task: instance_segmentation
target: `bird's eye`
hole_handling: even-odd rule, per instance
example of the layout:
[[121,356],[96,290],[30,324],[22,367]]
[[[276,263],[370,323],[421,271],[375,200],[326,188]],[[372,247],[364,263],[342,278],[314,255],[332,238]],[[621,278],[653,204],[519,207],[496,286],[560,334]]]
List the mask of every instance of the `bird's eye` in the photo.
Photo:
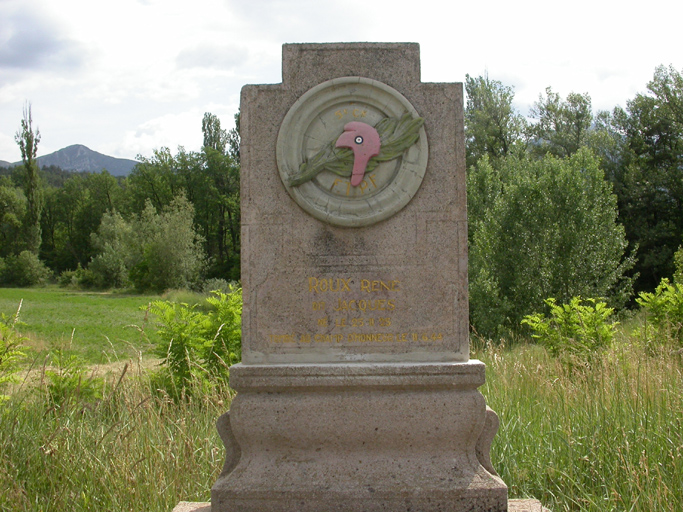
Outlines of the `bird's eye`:
[[361,136],[356,136],[355,139],[355,143],[358,144],[362,144],[363,142],[363,137]]

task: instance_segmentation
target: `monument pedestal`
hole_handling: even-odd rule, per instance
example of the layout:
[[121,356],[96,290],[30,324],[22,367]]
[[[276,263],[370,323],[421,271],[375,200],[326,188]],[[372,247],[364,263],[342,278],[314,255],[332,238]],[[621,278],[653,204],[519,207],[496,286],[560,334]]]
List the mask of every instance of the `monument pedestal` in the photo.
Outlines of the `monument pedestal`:
[[228,454],[223,472],[212,489],[212,512],[283,511],[492,511],[507,511],[507,488],[490,465],[488,452],[498,421],[477,389],[485,380],[483,363],[472,360],[464,363],[356,363],[342,364],[236,365],[230,369],[231,386],[238,391],[229,412],[219,420],[219,430]]

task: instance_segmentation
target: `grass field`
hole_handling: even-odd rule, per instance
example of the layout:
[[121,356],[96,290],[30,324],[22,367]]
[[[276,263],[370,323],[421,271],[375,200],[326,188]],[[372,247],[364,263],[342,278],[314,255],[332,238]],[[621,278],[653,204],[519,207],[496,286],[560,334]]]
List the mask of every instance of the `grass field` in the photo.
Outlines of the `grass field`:
[[146,352],[150,344],[145,335],[153,331],[141,333],[139,329],[147,327],[145,311],[140,309],[160,296],[127,295],[114,293],[99,293],[67,290],[54,287],[41,288],[0,288],[0,312],[7,316],[15,314],[21,301],[20,319],[25,325],[19,329],[29,340],[28,345],[38,353],[53,347],[60,346],[94,364],[135,357],[139,351]]
[[[487,380],[481,391],[502,422],[494,442],[491,458],[513,498],[536,497],[554,512],[571,511],[683,512],[683,363],[681,355],[665,347],[645,346],[624,327],[613,346],[588,366],[569,369],[542,347],[521,342],[511,348],[491,345],[476,346],[472,355],[487,364]],[[40,384],[22,385],[0,411],[0,511],[123,511],[168,512],[179,500],[208,501],[210,487],[220,472],[224,452],[213,423],[229,407],[232,392],[222,386],[177,403],[154,387],[147,371],[137,361],[106,377],[100,397],[91,398],[76,390],[58,405],[49,400]],[[106,296],[43,289],[21,290],[27,310],[21,309],[34,345],[49,344],[39,339],[39,331],[59,337],[71,327],[39,330],[34,322],[59,315],[78,332],[93,333],[73,345],[82,343],[82,353],[92,364],[109,356],[100,337],[114,338],[121,347],[145,348],[139,338],[127,335],[126,325],[140,322],[144,313],[137,308],[153,297]],[[21,297],[0,291],[0,312],[12,313]],[[33,368],[36,377],[25,382],[44,382],[44,368]],[[108,308],[106,312],[86,307],[89,301]]]

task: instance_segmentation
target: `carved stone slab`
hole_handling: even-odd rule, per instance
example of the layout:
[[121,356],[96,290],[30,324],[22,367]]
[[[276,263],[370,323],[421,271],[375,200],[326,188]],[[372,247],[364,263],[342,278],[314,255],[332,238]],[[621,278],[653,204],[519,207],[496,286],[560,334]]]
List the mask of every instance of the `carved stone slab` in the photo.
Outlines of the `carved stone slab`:
[[241,105],[243,334],[241,363],[230,368],[230,385],[239,393],[216,425],[227,450],[223,471],[212,489],[212,512],[296,512],[507,511],[507,487],[496,474],[488,453],[499,422],[477,388],[485,382],[484,363],[469,359],[467,277],[467,241],[462,84],[422,84],[419,75],[419,47],[414,44],[293,44],[283,46],[283,84],[244,86]]
[[[377,361],[467,361],[468,353],[467,244],[462,84],[422,84],[419,77],[419,47],[414,44],[356,44],[340,45],[285,45],[283,51],[283,84],[245,86],[242,93],[242,264],[244,299],[243,326],[243,363],[248,364]],[[425,122],[417,131],[417,139],[397,157],[366,171],[360,185],[352,186],[350,178],[325,170],[300,185],[290,184],[300,173],[300,166],[326,146],[332,147],[348,123],[361,122],[373,127],[384,119],[399,119],[405,114]]]

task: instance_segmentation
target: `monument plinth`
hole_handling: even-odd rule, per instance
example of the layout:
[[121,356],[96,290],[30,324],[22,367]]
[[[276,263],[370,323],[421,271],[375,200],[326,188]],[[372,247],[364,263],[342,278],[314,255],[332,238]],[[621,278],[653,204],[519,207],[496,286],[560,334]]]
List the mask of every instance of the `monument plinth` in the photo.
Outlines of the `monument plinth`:
[[230,383],[239,393],[217,425],[227,451],[224,469],[212,490],[212,511],[507,511],[507,489],[490,464],[489,451],[498,421],[477,389],[485,380],[483,363],[469,358],[467,280],[467,237],[462,84],[421,84],[417,44],[289,44],[283,46],[283,84],[244,86],[241,101],[243,361],[230,369]]

